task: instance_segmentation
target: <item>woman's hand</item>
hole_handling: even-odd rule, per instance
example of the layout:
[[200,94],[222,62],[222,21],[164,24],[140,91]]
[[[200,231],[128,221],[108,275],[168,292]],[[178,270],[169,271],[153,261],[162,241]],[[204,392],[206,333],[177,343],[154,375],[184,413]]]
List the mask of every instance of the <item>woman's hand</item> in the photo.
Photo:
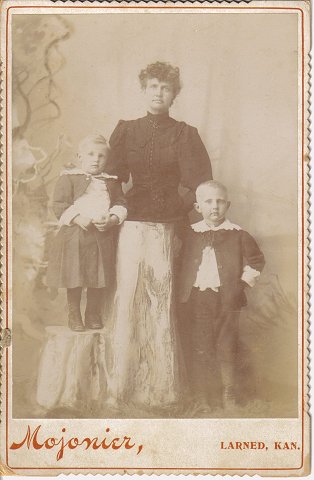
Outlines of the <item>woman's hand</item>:
[[82,228],[84,230],[88,230],[88,228],[91,223],[92,222],[90,218],[87,217],[80,214],[79,213],[72,221],[72,223],[76,224]]
[[112,226],[117,225],[119,224],[119,220],[117,216],[115,215],[107,215],[102,219],[98,221],[93,222],[96,228],[100,231],[105,231],[112,227]]

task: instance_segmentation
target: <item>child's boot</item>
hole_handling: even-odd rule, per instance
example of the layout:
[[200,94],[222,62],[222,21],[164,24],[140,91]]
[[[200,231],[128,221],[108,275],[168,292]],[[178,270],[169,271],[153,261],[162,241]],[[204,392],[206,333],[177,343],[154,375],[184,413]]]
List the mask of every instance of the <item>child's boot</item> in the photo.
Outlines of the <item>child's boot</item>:
[[87,301],[85,315],[85,327],[91,329],[103,329],[102,318],[102,306],[104,295],[105,288],[87,288]]
[[221,374],[223,389],[222,395],[223,407],[225,410],[230,411],[234,410],[237,406],[236,401],[236,392],[234,378],[235,380],[235,369],[234,362],[224,361],[221,364]]
[[82,288],[80,287],[75,288],[67,289],[68,313],[68,323],[70,329],[76,332],[80,332],[85,330],[84,323],[83,325],[80,308],[81,296]]

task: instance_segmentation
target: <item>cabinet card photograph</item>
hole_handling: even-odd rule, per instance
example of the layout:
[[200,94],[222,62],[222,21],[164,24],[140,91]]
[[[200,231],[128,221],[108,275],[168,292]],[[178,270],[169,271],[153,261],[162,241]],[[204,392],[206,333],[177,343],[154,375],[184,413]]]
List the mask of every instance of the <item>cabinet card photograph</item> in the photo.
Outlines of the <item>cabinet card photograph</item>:
[[310,474],[308,379],[309,275],[309,117],[310,3],[305,1],[263,1],[214,3],[5,0],[1,4],[1,93],[2,267],[3,271],[1,425],[0,469],[3,475],[107,474],[214,474],[277,476],[300,476]]

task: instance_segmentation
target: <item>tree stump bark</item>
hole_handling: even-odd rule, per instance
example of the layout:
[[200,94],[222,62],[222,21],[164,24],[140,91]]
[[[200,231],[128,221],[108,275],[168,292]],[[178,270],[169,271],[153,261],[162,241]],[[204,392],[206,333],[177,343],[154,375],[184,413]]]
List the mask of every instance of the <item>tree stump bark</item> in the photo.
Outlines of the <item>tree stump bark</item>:
[[61,407],[70,408],[85,409],[95,403],[104,401],[106,397],[108,379],[106,361],[106,334],[105,330],[74,332],[67,327],[59,326],[50,326],[46,328],[48,338],[41,355],[37,387],[37,403],[48,410]]

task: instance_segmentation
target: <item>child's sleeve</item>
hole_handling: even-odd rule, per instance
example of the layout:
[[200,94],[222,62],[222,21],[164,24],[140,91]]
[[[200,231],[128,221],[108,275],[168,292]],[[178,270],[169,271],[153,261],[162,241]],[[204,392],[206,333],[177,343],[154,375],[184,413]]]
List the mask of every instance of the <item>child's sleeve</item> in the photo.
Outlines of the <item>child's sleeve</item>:
[[250,286],[253,287],[256,283],[265,264],[264,256],[255,240],[251,235],[244,231],[242,231],[242,249],[243,255],[245,262],[241,279]]
[[63,175],[59,177],[59,178],[56,184],[53,196],[52,209],[59,220],[62,215],[73,203],[73,189],[71,181],[68,175]]
[[127,217],[127,204],[125,196],[122,190],[121,184],[118,182],[114,182],[112,189],[111,207],[110,208],[109,213],[117,216],[119,220],[119,224],[123,223]]

